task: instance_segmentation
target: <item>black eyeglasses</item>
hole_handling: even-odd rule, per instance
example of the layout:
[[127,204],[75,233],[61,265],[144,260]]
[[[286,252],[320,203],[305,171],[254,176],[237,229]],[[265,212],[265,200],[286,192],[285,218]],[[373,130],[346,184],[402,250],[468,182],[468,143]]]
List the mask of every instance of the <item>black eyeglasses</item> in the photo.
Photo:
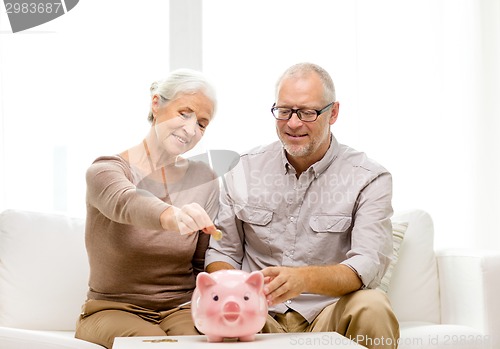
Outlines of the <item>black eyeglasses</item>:
[[273,104],[271,111],[276,120],[289,120],[294,113],[296,113],[299,119],[304,122],[313,122],[317,120],[318,116],[325,112],[326,110],[334,104],[334,102],[332,102],[320,110],[308,109],[296,109],[280,107],[276,107],[276,103]]

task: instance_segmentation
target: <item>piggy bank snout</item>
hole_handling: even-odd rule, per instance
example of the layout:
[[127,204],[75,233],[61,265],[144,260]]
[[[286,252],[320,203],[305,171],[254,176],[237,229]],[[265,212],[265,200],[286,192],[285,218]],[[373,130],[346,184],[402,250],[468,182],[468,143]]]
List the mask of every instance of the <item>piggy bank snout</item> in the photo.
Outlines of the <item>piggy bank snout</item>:
[[240,314],[240,308],[239,304],[233,301],[229,301],[224,304],[223,309],[223,316],[227,321],[232,322],[236,321],[239,318]]

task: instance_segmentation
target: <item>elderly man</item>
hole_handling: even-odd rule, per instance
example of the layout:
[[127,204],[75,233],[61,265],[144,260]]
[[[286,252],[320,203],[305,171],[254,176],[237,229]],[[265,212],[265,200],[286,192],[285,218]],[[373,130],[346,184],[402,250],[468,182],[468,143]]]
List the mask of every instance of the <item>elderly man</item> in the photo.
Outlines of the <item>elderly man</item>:
[[225,237],[219,241],[212,239],[206,255],[205,265],[208,272],[232,268],[248,271],[261,270],[266,280],[264,291],[267,297],[270,313],[262,332],[280,332],[335,331],[369,348],[396,348],[399,335],[399,325],[385,294],[375,289],[379,284],[390,262],[392,251],[391,217],[392,179],[388,171],[363,153],[337,142],[330,129],[338,118],[339,108],[332,79],[324,69],[314,64],[302,63],[288,68],[277,82],[276,99],[271,110],[276,120],[276,129],[280,141],[254,149],[241,155],[240,163],[226,175],[218,218],[218,225]]

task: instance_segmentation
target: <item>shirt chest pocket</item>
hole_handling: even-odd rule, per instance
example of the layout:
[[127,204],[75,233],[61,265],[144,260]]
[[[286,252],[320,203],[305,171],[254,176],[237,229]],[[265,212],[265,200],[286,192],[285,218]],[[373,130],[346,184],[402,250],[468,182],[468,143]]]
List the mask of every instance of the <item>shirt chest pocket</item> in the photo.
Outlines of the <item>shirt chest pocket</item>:
[[350,216],[335,215],[312,215],[309,220],[311,230],[308,248],[308,253],[309,263],[313,265],[319,265],[336,264],[341,262],[346,259],[346,254],[350,247],[350,234],[352,219]]
[[239,220],[243,222],[242,227],[245,232],[245,238],[248,244],[252,245],[252,248],[263,255],[270,256],[272,255],[272,241],[274,240],[273,231],[271,228],[272,224],[273,213],[272,211],[250,206],[244,206],[235,212]]
[[261,226],[265,226],[271,222],[273,216],[273,212],[271,211],[260,208],[250,206],[238,207],[236,211],[236,217],[243,222],[253,225]]
[[328,215],[312,215],[309,220],[309,224],[312,230],[317,233],[338,233],[347,231],[351,225],[352,221],[352,217],[348,216]]

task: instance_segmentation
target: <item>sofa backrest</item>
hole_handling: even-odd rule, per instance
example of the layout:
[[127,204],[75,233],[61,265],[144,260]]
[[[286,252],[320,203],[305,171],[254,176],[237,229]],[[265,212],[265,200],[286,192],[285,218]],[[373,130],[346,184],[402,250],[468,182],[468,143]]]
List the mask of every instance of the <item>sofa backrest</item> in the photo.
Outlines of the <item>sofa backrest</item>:
[[388,290],[388,294],[399,321],[411,321],[440,323],[440,304],[438,270],[437,262],[434,250],[434,231],[433,222],[429,214],[421,210],[415,209],[395,213],[392,219],[393,223],[397,222],[407,224],[407,228],[399,249],[398,258],[393,271]]
[[86,296],[89,270],[84,242],[84,220],[51,213],[42,213],[13,210],[6,210],[0,214],[0,326],[42,330],[74,330],[77,319]]

